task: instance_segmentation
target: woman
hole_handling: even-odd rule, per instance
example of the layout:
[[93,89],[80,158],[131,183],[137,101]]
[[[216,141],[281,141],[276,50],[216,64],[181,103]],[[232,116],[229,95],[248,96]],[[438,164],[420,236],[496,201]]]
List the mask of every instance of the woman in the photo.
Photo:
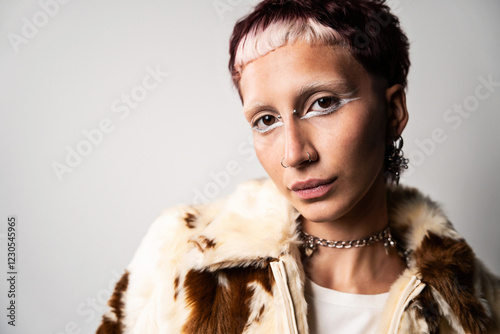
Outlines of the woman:
[[227,199],[205,205],[176,207],[168,211],[153,224],[110,299],[111,312],[104,316],[97,333],[463,333],[498,333],[500,329],[500,283],[479,261],[436,204],[416,190],[398,186],[399,174],[408,164],[402,153],[402,133],[408,120],[405,98],[406,78],[409,66],[407,38],[383,1],[286,1],[273,0],[260,3],[251,14],[236,24],[230,43],[230,69],[242,102],[244,115],[253,130],[256,154],[271,180],[256,180],[242,185]]

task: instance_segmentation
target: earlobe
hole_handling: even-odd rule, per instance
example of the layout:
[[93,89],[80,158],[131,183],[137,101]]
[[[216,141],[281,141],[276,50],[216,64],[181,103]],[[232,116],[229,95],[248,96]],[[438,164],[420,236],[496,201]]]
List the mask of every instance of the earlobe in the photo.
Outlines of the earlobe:
[[408,121],[409,117],[406,105],[406,96],[404,88],[401,84],[396,84],[386,89],[386,96],[388,116],[387,125],[387,133],[388,139],[392,139],[398,137],[403,131]]

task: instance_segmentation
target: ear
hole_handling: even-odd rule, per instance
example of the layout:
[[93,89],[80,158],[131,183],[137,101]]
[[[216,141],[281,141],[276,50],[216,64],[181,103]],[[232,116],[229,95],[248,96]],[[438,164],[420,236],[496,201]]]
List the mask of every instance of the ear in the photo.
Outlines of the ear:
[[386,89],[387,115],[387,131],[386,136],[388,141],[391,141],[399,136],[403,131],[408,121],[409,117],[406,105],[406,96],[404,88],[401,84],[396,84]]

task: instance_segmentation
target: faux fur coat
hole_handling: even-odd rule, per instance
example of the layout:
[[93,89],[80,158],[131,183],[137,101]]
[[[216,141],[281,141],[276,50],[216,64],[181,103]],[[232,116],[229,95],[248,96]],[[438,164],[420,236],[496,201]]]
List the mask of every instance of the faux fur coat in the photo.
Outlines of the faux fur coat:
[[[228,199],[201,206],[181,206],[168,210],[153,223],[118,283],[109,302],[110,310],[103,318],[97,334],[117,333],[146,334],[150,333],[229,334],[308,333],[307,306],[304,296],[304,284],[305,276],[301,260],[301,242],[298,236],[297,213],[269,180],[257,180],[242,184]],[[500,281],[477,260],[472,250],[454,229],[438,205],[414,189],[397,187],[388,189],[389,218],[393,236],[404,248],[410,250],[408,267],[392,286],[379,325],[381,333],[500,333]]]

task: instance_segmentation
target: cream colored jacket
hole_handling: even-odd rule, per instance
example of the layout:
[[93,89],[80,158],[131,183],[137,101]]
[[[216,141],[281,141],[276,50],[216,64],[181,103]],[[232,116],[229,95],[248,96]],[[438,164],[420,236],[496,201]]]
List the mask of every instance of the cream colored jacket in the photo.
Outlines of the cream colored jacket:
[[[243,184],[227,199],[201,206],[180,206],[167,211],[153,223],[124,274],[118,283],[109,302],[110,312],[104,316],[97,333],[168,333],[231,334],[308,333],[307,306],[304,296],[304,272],[301,260],[300,242],[297,232],[297,213],[269,180],[257,180]],[[389,216],[393,235],[405,249],[411,250],[407,268],[392,286],[383,315],[378,325],[381,333],[500,333],[500,282],[475,257],[471,249],[459,235],[437,205],[414,189],[397,187],[388,190]]]

